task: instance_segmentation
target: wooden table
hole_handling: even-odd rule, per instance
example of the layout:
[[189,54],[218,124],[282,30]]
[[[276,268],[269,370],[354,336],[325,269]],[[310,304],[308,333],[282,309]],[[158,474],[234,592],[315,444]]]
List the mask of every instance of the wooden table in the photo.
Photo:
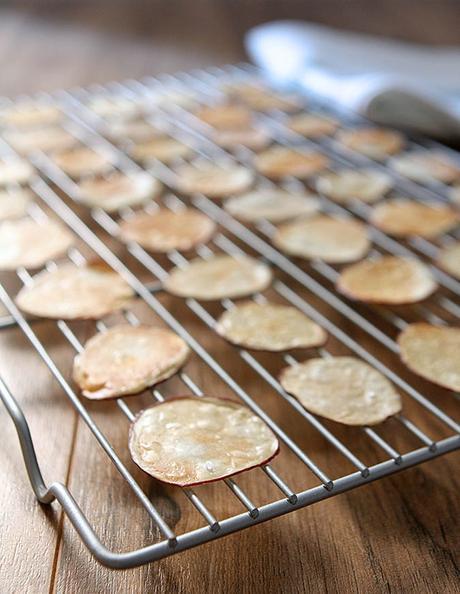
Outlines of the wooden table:
[[[50,509],[41,508],[35,501],[28,483],[12,424],[1,406],[2,446],[0,450],[0,515],[3,529],[0,533],[0,592],[5,593],[81,592],[85,593],[222,592],[266,593],[329,592],[460,592],[458,577],[459,454],[451,455],[210,544],[142,568],[120,572],[105,569],[91,558],[56,504]],[[182,44],[132,39],[69,25],[34,21],[27,13],[3,12],[0,19],[0,49],[2,57],[2,92],[8,94],[153,73],[242,59],[240,41],[233,39],[222,19],[216,18],[211,36],[217,49],[210,53],[209,44]],[[0,332],[0,372],[25,407],[46,481],[60,480],[67,483],[109,547],[119,550],[141,545],[138,539],[145,518],[130,494],[42,364],[16,329]],[[126,425],[112,404],[89,407],[126,461]],[[259,382],[220,346],[189,317],[184,321],[197,332],[203,342],[232,368],[238,369],[240,381],[261,399],[265,394]],[[187,526],[188,518],[181,518],[176,496],[170,489],[159,488],[139,472],[135,476],[146,488],[172,525]],[[62,371],[69,377],[73,355],[51,323],[40,322],[33,326],[50,347]],[[322,449],[311,432],[299,437],[327,466],[329,450]],[[217,488],[214,497],[223,513],[231,508],[228,495]],[[249,489],[263,500],[263,488],[247,479]],[[218,388],[211,378],[202,378],[209,394]],[[92,330],[88,323],[77,327],[83,340]],[[294,484],[297,478],[289,465],[282,469]],[[268,403],[270,412],[279,405]],[[145,530],[145,543],[152,536]],[[359,455],[366,455],[357,443]],[[167,305],[178,307],[174,300]]]

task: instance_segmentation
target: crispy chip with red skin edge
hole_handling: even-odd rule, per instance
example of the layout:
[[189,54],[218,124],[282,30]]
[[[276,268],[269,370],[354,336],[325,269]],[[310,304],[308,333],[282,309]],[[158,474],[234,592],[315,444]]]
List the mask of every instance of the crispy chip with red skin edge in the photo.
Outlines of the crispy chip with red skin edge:
[[51,220],[40,222],[28,219],[14,221],[6,221],[0,224],[0,270],[14,270],[20,267],[31,268],[40,267],[48,261],[63,255],[74,244],[75,236],[61,224]]
[[426,238],[433,238],[450,230],[458,224],[459,218],[454,209],[442,204],[426,204],[403,198],[398,198],[381,203],[373,209],[369,220],[385,233],[399,237],[419,236]]
[[248,408],[230,400],[206,397],[176,397],[157,404],[141,412],[132,423],[129,435],[129,449],[134,462],[143,470],[153,477],[163,482],[185,487],[216,481],[268,463],[279,452],[279,443],[275,435],[267,425]]
[[389,129],[379,128],[360,128],[349,130],[340,130],[336,135],[337,140],[345,146],[353,150],[361,153],[373,159],[382,160],[389,156],[399,152],[403,148],[405,141],[404,136],[400,133]]
[[372,303],[396,305],[414,303],[423,300],[432,294],[437,288],[437,284],[427,267],[417,260],[393,256],[384,256],[374,260],[365,260],[344,268],[335,284],[338,291],[352,299]]
[[130,206],[134,206],[146,203],[156,197],[161,193],[162,187],[161,183],[145,172],[141,172],[126,174],[118,171],[105,178],[91,178],[85,179],[79,183],[78,194],[78,199],[84,204],[91,207],[99,207],[108,212],[112,212],[124,207]]
[[68,175],[73,178],[78,178],[83,176],[101,174],[110,170],[112,166],[112,162],[109,155],[92,149],[88,147],[84,146],[57,153],[50,157],[58,167]]
[[200,244],[206,243],[215,232],[216,224],[205,215],[192,208],[185,208],[176,212],[166,209],[159,209],[152,214],[141,212],[121,223],[120,228],[120,239],[125,242],[133,241],[138,243],[146,249],[156,252],[167,252],[172,250],[187,251]]
[[374,368],[356,357],[343,357],[316,358],[285,368],[280,375],[280,382],[284,389],[295,396],[307,410],[337,422],[348,425],[374,425],[401,411],[401,398],[389,380]]
[[134,296],[133,290],[120,276],[104,264],[92,264],[80,267],[67,263],[52,271],[43,271],[32,277],[32,284],[21,289],[16,298],[17,305],[25,312],[42,317],[57,319],[97,319],[122,308],[127,305]]
[[309,138],[317,138],[326,135],[331,135],[336,131],[339,126],[339,122],[333,118],[324,116],[306,113],[301,113],[290,118],[287,123],[288,127],[295,132]]
[[176,186],[179,191],[188,195],[199,193],[211,198],[221,198],[246,191],[254,184],[254,175],[252,171],[242,166],[221,166],[212,164],[208,164],[200,169],[192,165],[187,165],[182,167],[177,170]]
[[346,204],[356,199],[366,203],[371,203],[375,202],[384,196],[392,188],[393,184],[390,176],[385,173],[371,169],[363,169],[359,170],[351,169],[342,169],[342,170],[323,173],[316,179],[316,190],[340,204]]
[[163,283],[165,290],[177,296],[194,298],[204,300],[212,300],[242,297],[264,290],[271,284],[273,276],[269,267],[255,259],[247,256],[234,257],[225,255],[217,255],[207,260],[197,258],[190,261],[188,265],[183,268],[174,268]]
[[111,327],[106,331],[95,335],[85,345],[83,351],[75,357],[73,368],[73,378],[79,386],[86,398],[97,400],[107,399],[139,393],[146,388],[157,384],[172,376],[182,367],[189,355],[190,349],[182,339],[170,330],[146,326],[132,326],[124,324]]
[[261,174],[272,179],[277,180],[290,176],[302,179],[306,179],[323,170],[328,166],[329,160],[326,156],[318,152],[309,152],[281,146],[274,146],[258,154],[254,159],[254,166]]
[[317,324],[296,308],[272,303],[258,303],[249,301],[243,303],[239,303],[221,315],[215,326],[216,332],[232,343],[256,350],[281,351],[296,348],[309,348],[323,345],[327,338],[327,333]]
[[391,159],[388,165],[399,173],[417,182],[424,183],[429,183],[435,180],[446,183],[450,183],[460,179],[460,167],[451,161],[443,154],[436,152],[410,152]]
[[331,217],[326,215],[319,215],[307,219],[290,222],[279,226],[272,239],[274,245],[287,254],[308,259],[320,259],[327,262],[336,263],[352,262],[360,259],[366,255],[370,247],[370,242],[365,225],[350,218]]
[[408,325],[399,335],[397,339],[400,350],[401,359],[414,373],[436,384],[454,391],[460,391],[460,328],[441,326],[436,326],[421,322]]
[[318,198],[307,193],[303,194],[299,193],[295,194],[285,191],[277,189],[259,189],[242,195],[230,198],[224,202],[224,208],[233,216],[245,221],[252,222],[258,221],[264,219],[273,223],[282,222],[300,216],[309,216],[314,214],[320,209],[320,203]]

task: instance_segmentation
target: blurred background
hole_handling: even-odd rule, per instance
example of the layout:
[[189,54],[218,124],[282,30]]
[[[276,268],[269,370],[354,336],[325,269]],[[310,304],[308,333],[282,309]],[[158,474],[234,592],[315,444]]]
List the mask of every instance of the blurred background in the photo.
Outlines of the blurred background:
[[460,2],[456,0],[122,0],[64,1],[39,0],[26,2],[18,0],[2,1],[0,11],[0,45],[1,67],[0,94],[12,95],[20,93],[112,80],[237,61],[245,59],[243,36],[254,25],[277,19],[302,19],[349,30],[431,44],[460,44]]

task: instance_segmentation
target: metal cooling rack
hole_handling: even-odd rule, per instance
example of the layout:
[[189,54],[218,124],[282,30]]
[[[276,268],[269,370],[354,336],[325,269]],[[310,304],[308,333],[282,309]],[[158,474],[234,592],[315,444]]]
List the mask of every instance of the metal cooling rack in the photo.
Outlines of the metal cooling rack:
[[[215,220],[220,230],[209,244],[198,247],[193,257],[209,258],[215,252],[234,254],[249,253],[271,264],[276,276],[271,291],[277,301],[293,305],[324,327],[345,352],[358,356],[378,369],[397,386],[406,405],[404,412],[393,419],[394,428],[412,444],[403,450],[382,434],[380,427],[353,428],[354,434],[369,440],[369,453],[379,451],[379,461],[362,461],[328,424],[305,410],[296,399],[285,392],[257,353],[233,347],[245,365],[252,369],[271,393],[266,397],[283,399],[298,422],[305,423],[305,431],[321,434],[325,447],[337,456],[337,476],[331,476],[315,460],[315,453],[303,450],[290,436],[217,361],[160,301],[161,284],[171,266],[185,266],[188,258],[173,250],[166,258],[153,256],[137,244],[119,245],[146,272],[140,276],[110,249],[107,235],[117,239],[118,221],[132,217],[133,211],[125,207],[115,216],[93,208],[88,225],[76,213],[77,185],[45,153],[36,151],[28,157],[38,172],[29,185],[37,197],[28,214],[38,220],[48,217],[50,210],[80,238],[85,250],[70,249],[67,257],[77,265],[85,264],[88,252],[104,260],[130,284],[141,301],[179,335],[184,338],[207,373],[215,374],[231,391],[267,423],[277,435],[284,451],[290,450],[299,468],[299,475],[311,482],[313,476],[317,486],[295,490],[271,464],[249,472],[273,484],[280,496],[261,506],[254,502],[235,479],[224,479],[225,486],[241,507],[241,513],[220,519],[218,509],[210,509],[192,488],[181,489],[202,520],[196,530],[176,534],[125,465],[69,383],[34,330],[33,320],[26,319],[14,304],[11,294],[0,284],[0,298],[10,314],[0,320],[0,328],[17,324],[143,507],[161,538],[142,548],[118,554],[105,548],[65,484],[44,485],[25,415],[5,382],[0,377],[0,395],[15,424],[32,487],[39,501],[49,504],[57,498],[88,549],[103,565],[125,569],[150,562],[298,509],[454,450],[460,447],[459,424],[416,387],[420,382],[410,373],[407,381],[379,358],[382,347],[387,357],[397,360],[398,348],[393,335],[415,319],[444,324],[459,318],[460,283],[432,264],[431,269],[441,288],[428,302],[400,310],[352,304],[334,292],[333,284],[338,274],[337,268],[318,261],[300,265],[273,248],[269,241],[275,228],[265,220],[251,228],[232,218],[220,205],[199,194],[187,201],[169,191],[162,200],[163,206],[175,210],[189,203]],[[167,134],[191,146],[196,153],[192,160],[198,165],[205,161],[251,164],[253,153],[243,147],[230,153],[213,144],[208,127],[195,117],[191,111],[171,101],[157,102],[159,96],[169,93],[192,93],[195,100],[208,105],[222,100],[221,84],[246,81],[256,84],[266,84],[253,66],[240,65],[67,91],[37,95],[32,99],[59,105],[67,117],[63,125],[84,145],[108,152],[113,158],[113,167],[128,173],[143,169],[128,156],[128,147],[108,140],[106,122],[87,107],[93,97],[120,98],[141,105],[147,112],[146,119],[164,127]],[[395,190],[423,200],[447,200],[448,187],[438,182],[423,186],[402,177],[382,163],[378,163],[340,146],[333,138],[326,137],[311,141],[289,130],[285,124],[285,114],[274,111],[257,117],[276,143],[317,149],[329,156],[332,168],[363,165],[385,170],[395,181]],[[454,234],[446,234],[438,243],[414,238],[403,244],[369,226],[375,253],[410,255],[432,260],[441,246],[454,240]],[[356,202],[344,208],[321,196],[323,210],[367,220],[369,206]],[[212,334],[215,318],[208,307],[193,298],[182,302]],[[178,160],[170,167],[152,159],[146,169],[172,189]],[[410,418],[412,405],[442,428],[435,438]],[[61,320],[55,324],[76,353],[84,348],[69,324]],[[183,370],[178,376],[185,392],[201,397],[203,389]],[[341,128],[360,125],[364,122],[355,115],[340,113]],[[135,416],[128,403],[137,397],[115,401],[129,422]],[[331,113],[313,97],[308,97],[306,104],[308,111]],[[287,365],[296,362],[292,354],[271,354],[272,359]],[[435,143],[409,141],[408,149],[427,150]],[[32,281],[28,270],[18,269],[15,276],[25,285]],[[140,322],[132,310],[122,312],[127,323],[135,325]],[[293,179],[285,179],[285,187],[295,189],[304,185]],[[0,156],[15,152],[2,140]],[[155,401],[163,401],[163,392],[157,389],[150,390]],[[336,313],[334,319],[321,311],[318,302]],[[102,332],[108,327],[104,321],[95,322],[95,330]],[[353,331],[366,334],[366,349]],[[220,303],[222,311],[234,305],[227,298]],[[272,183],[258,175],[258,185],[268,187]],[[458,154],[436,145],[436,149],[449,151],[450,158],[460,159]],[[342,476],[342,461],[353,470]],[[325,358],[331,354],[323,347],[316,352]],[[252,298],[261,303],[267,298],[259,293]],[[298,101],[305,102],[305,96],[298,94]],[[49,261],[48,270],[57,265]],[[158,206],[151,202],[147,210]]]

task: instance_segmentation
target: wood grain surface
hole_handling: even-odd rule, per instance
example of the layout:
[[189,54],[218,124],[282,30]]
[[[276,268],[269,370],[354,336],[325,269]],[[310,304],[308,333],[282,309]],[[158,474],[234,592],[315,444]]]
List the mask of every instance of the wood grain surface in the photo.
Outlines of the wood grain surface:
[[[380,592],[459,593],[459,454],[452,454],[245,531],[135,570],[115,571],[102,567],[90,556],[56,503],[46,509],[35,502],[27,478],[12,424],[0,406],[2,437],[0,452],[0,590],[1,594],[82,593],[233,593]],[[178,42],[167,32],[151,36],[149,31],[160,28],[144,22],[149,9],[134,11],[117,4],[115,11],[82,3],[78,9],[62,8],[41,12],[37,2],[32,11],[0,11],[1,94],[76,85],[243,59],[239,27],[234,14],[218,2],[199,2],[206,15],[207,29],[188,31],[186,19],[196,21],[196,9],[181,1],[181,18],[168,16],[168,29],[176,23]],[[159,539],[147,515],[73,409],[55,381],[17,328],[0,331],[0,373],[25,409],[46,481],[65,481],[102,540],[111,550],[124,551]],[[162,296],[162,301],[192,333],[333,479],[354,469],[254,373],[223,340],[216,338],[179,299]],[[89,404],[88,408],[111,442],[113,447],[177,533],[198,527],[202,521],[181,491],[156,484],[130,462],[126,446],[128,423],[114,402]],[[308,300],[431,397],[451,415],[459,405],[449,394],[411,376],[395,358],[301,288],[293,285]],[[74,353],[52,321],[35,322],[35,331],[51,352],[62,373],[69,379]],[[319,482],[285,449],[272,465],[294,489],[305,489]],[[219,518],[244,511],[225,485],[219,484],[195,489]],[[237,482],[259,506],[281,495],[260,470],[238,477]],[[383,459],[382,453],[360,432],[326,423],[367,464]],[[209,395],[232,396],[222,382],[193,357],[186,370]],[[444,429],[406,398],[404,402],[406,415],[435,437],[442,437]],[[418,445],[391,420],[380,431],[404,452]],[[444,5],[443,17],[435,16],[432,25],[453,41],[456,34],[444,14],[455,15],[452,3],[424,3],[423,19],[429,5]],[[258,1],[246,13],[245,22],[271,18]],[[94,333],[93,323],[81,322],[71,325],[82,341]],[[136,303],[135,311],[144,322],[161,323],[142,303]],[[278,356],[257,355],[275,373],[282,367]],[[161,387],[166,396],[184,389],[176,377]],[[148,395],[132,398],[132,408],[137,411],[150,402]],[[366,22],[361,13],[362,2],[353,2],[357,22]],[[334,353],[346,352],[332,338],[326,346]],[[425,39],[440,42],[430,30]],[[210,308],[214,316],[221,311],[217,305]],[[145,281],[153,278],[138,268]],[[116,247],[128,264],[134,263]],[[416,25],[408,26],[408,38]]]

